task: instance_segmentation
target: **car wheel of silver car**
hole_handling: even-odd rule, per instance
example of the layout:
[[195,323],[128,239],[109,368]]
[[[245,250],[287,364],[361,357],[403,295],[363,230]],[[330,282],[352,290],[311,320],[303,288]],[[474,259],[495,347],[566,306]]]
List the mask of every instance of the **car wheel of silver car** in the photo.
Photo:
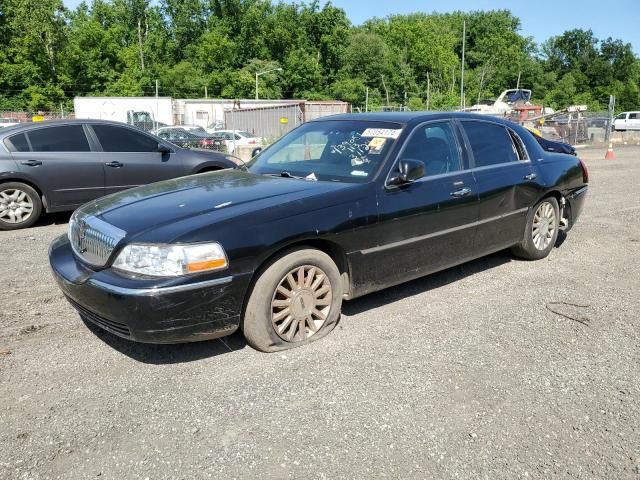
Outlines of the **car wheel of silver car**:
[[0,230],[13,230],[30,227],[37,221],[40,216],[42,209],[42,204],[38,194],[31,186],[17,182],[8,182],[0,184]]
[[247,342],[256,349],[266,352],[275,352],[303,345],[322,338],[334,328],[340,316],[342,297],[342,282],[339,270],[331,258],[323,252],[313,249],[298,249],[280,256],[261,272],[255,283],[247,303],[242,324],[242,329]]
[[523,240],[520,244],[512,248],[512,252],[519,257],[530,260],[535,260],[543,258],[549,255],[555,244],[558,236],[560,220],[559,208],[557,200],[553,197],[547,197],[538,202],[529,212]]

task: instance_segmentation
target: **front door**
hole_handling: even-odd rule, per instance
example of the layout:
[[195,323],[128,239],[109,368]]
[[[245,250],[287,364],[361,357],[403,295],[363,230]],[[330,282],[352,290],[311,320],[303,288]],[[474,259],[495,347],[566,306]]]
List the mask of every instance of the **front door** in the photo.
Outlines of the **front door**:
[[[473,176],[466,167],[454,124],[448,121],[437,121],[420,125],[412,132],[398,158],[421,160],[425,166],[425,177],[400,187],[386,187],[378,193],[379,222],[376,228],[376,246],[362,251],[363,259],[377,275],[376,283],[381,286],[396,284],[457,264],[472,258],[476,222],[478,214],[476,185]],[[392,168],[392,176],[397,165]]]
[[63,209],[75,207],[104,195],[104,172],[98,153],[92,152],[83,125],[78,123],[69,125],[43,126],[16,135],[12,142],[14,150],[11,154],[22,172],[43,190],[50,209]]
[[182,176],[187,173],[183,164],[176,154],[158,152],[158,140],[154,137],[125,126],[98,124],[92,124],[91,127],[99,144],[102,149],[101,158],[105,174],[105,189],[107,194],[137,186]]

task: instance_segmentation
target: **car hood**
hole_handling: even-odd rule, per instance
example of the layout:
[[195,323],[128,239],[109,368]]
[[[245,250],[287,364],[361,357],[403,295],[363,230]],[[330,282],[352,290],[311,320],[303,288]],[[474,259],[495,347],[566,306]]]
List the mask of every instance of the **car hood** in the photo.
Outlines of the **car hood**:
[[197,222],[192,222],[195,226],[204,222],[209,225],[260,211],[269,210],[268,217],[294,215],[301,209],[310,208],[306,201],[314,198],[313,208],[321,208],[337,201],[342,195],[334,196],[329,194],[354,188],[359,185],[330,182],[318,182],[287,178],[265,176],[239,170],[224,170],[179,178],[134,188],[104,197],[87,204],[80,209],[83,214],[96,216],[126,232],[129,239],[145,232],[180,222],[184,225],[186,220],[195,217],[203,217]]

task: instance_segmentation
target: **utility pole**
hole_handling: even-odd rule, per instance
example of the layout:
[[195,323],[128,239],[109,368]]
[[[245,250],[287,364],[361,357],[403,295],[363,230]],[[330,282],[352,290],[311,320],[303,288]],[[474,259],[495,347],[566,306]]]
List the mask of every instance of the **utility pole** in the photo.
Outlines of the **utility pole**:
[[140,19],[138,19],[138,38],[139,50],[140,62],[141,70],[145,70],[144,57],[142,38],[141,23]]
[[518,90],[520,86],[521,72],[522,71],[519,71],[517,81],[516,89]]
[[159,82],[157,78],[155,81],[155,93],[156,99],[159,95]]
[[208,92],[206,84],[204,87],[204,91],[205,99],[209,98],[208,97]]
[[386,105],[389,106],[389,93],[384,80],[384,76],[385,75],[381,74],[382,83],[386,93]]
[[463,27],[462,50],[461,73],[461,91],[460,95],[461,99],[460,100],[461,110],[464,110],[465,106],[464,87],[464,69],[465,57],[466,35],[466,20],[463,20]]
[[426,108],[427,112],[429,110],[430,102],[430,79],[429,72],[427,72],[427,87],[426,104]]
[[369,87],[366,87],[365,105],[365,112],[368,112],[368,108],[369,94]]
[[484,81],[486,66],[487,65],[484,65],[482,71],[481,76],[480,85],[478,93],[477,104],[479,104],[481,99],[481,97]]

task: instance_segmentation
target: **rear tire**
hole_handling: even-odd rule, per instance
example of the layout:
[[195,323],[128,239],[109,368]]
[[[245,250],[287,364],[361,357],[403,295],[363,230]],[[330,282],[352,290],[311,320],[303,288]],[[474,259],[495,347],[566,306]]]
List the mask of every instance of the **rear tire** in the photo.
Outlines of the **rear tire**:
[[0,184],[0,231],[14,230],[31,227],[38,220],[42,212],[42,202],[38,193],[30,186],[26,184],[18,182],[8,182]]
[[276,259],[260,273],[247,303],[242,324],[242,329],[247,342],[256,349],[265,352],[276,352],[304,345],[322,338],[334,329],[339,319],[342,301],[341,277],[337,266],[326,253],[313,249],[305,248],[291,251]]
[[555,245],[558,236],[560,219],[558,201],[553,197],[547,197],[538,202],[529,212],[526,225],[523,239],[520,244],[514,246],[511,250],[514,255],[521,258],[529,260],[537,260],[547,257]]

